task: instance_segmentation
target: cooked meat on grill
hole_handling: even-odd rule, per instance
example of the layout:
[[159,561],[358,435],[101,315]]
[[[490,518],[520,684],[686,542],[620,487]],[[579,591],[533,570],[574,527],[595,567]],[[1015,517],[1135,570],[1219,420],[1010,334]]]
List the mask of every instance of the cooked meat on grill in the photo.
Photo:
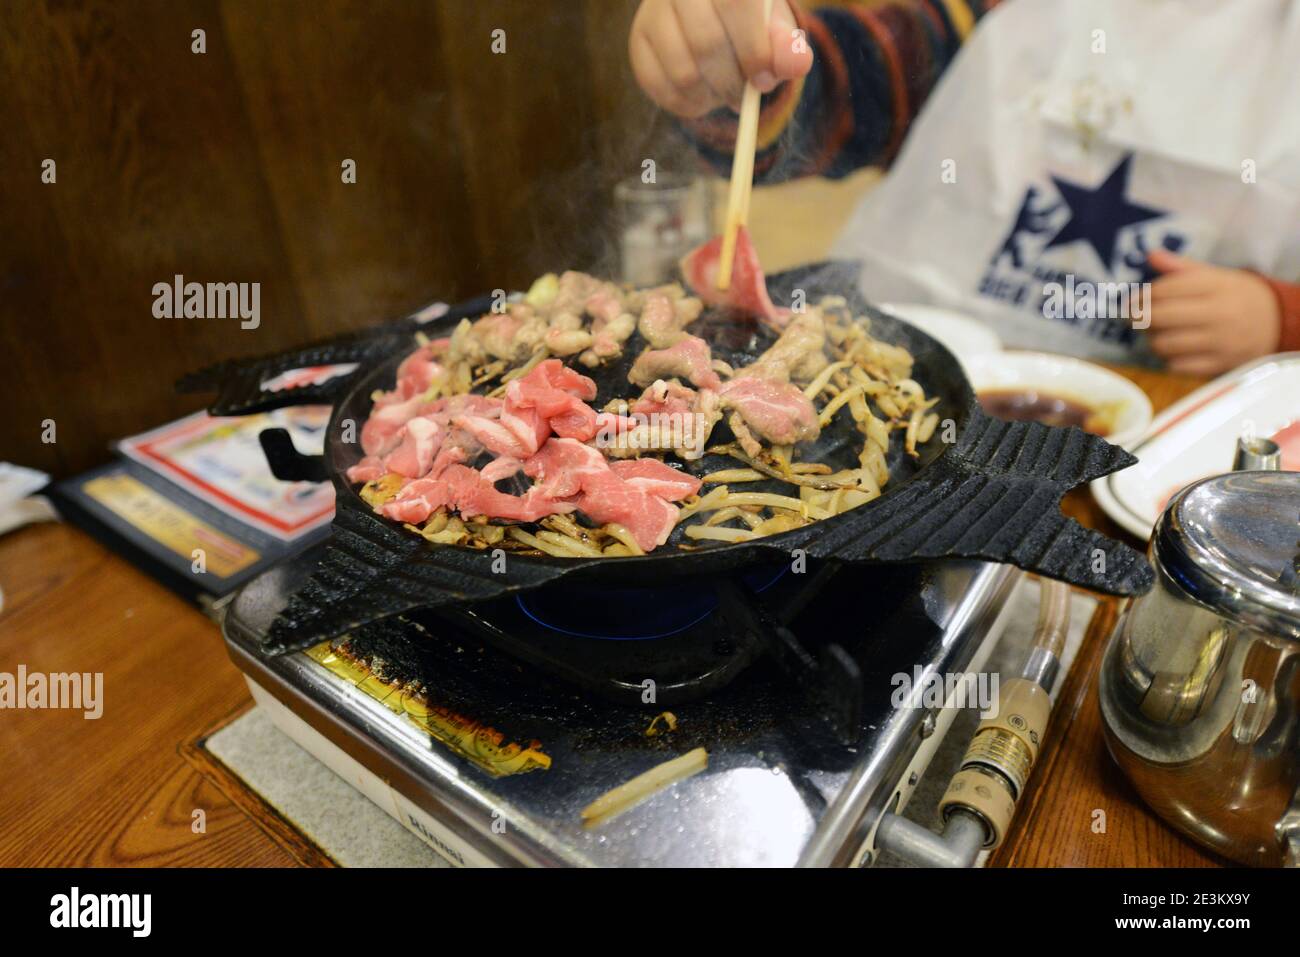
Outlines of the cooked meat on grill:
[[742,449],[748,456],[757,457],[762,453],[763,446],[749,429],[743,417],[737,412],[733,412],[728,419],[728,424]]
[[[711,291],[709,269],[716,269],[716,242],[699,250],[683,267],[705,299],[755,313],[781,332],[759,358],[740,368],[715,360],[708,342],[690,331],[705,306],[676,284],[634,291],[574,271],[544,276],[497,311],[460,323],[447,338],[424,341],[398,365],[394,388],[377,394],[360,436],[362,458],[346,472],[375,511],[414,529],[432,542],[573,557],[633,556],[662,546],[681,524],[680,547],[746,540],[798,527],[870,501],[890,477],[886,457],[893,431],[904,433],[907,454],[932,435],[937,422],[904,349],[872,339],[866,321],[851,317],[842,300],[827,300],[794,314],[771,305],[747,235],[741,235],[731,293],[720,299]],[[808,456],[826,423],[860,432],[858,464],[837,470]],[[594,374],[628,350],[638,351],[621,392],[618,375],[604,372],[603,387],[616,389],[597,410]],[[728,483],[769,482],[775,478],[794,493],[731,491]],[[729,456],[744,468],[706,466],[720,456]]]
[[593,338],[591,333],[584,328],[584,322],[581,317],[572,313],[557,313],[551,319],[543,342],[550,353],[560,356],[569,356],[583,351],[592,345]]
[[794,314],[777,340],[757,361],[737,374],[759,375],[784,381],[789,380],[802,383],[809,382],[830,363],[825,352],[826,336],[824,319],[818,310]]
[[591,332],[592,339],[590,347],[581,354],[580,360],[586,367],[594,367],[621,354],[623,345],[636,329],[637,321],[615,289],[603,289],[587,299],[586,311],[592,317]]
[[686,336],[685,327],[699,318],[704,305],[698,298],[688,297],[673,299],[663,293],[653,293],[645,299],[637,329],[653,349],[665,349],[673,345]]
[[735,409],[753,433],[775,445],[792,445],[799,442],[816,440],[820,433],[818,415],[811,401],[798,386],[757,375],[740,375],[726,383],[719,389],[722,409]]
[[721,379],[711,366],[712,358],[708,344],[698,336],[686,335],[675,344],[665,349],[650,349],[642,353],[634,363],[628,378],[634,385],[647,386],[657,380],[676,377],[686,380],[699,387],[717,390],[721,385]]
[[641,396],[631,404],[630,411],[642,414],[673,414],[694,411],[698,396],[696,391],[682,384],[677,378],[669,380],[658,379],[645,388]]
[[591,298],[609,287],[617,294],[617,288],[597,278],[578,271],[565,271],[555,284],[553,297],[548,297],[544,289],[541,296],[531,298],[530,304],[550,309],[555,312],[565,312],[581,314]]
[[547,320],[526,303],[513,303],[502,313],[490,313],[471,323],[464,321],[451,338],[451,355],[453,359],[467,358],[474,359],[487,355],[500,360],[521,361],[527,358],[542,341],[547,331]]
[[718,393],[705,389],[698,392],[674,380],[658,380],[645,389],[641,397],[629,405],[626,400],[616,400],[599,416],[597,445],[612,459],[626,459],[648,451],[671,452],[679,458],[688,461],[701,458],[714,425],[721,417]]

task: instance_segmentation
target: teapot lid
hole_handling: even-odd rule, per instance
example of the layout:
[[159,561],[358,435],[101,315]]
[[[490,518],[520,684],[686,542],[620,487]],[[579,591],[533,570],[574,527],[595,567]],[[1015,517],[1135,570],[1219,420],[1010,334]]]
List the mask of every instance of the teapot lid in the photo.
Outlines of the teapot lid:
[[1154,556],[1167,574],[1191,597],[1226,617],[1277,634],[1300,637],[1300,472],[1256,471],[1228,473],[1196,482],[1178,493],[1158,521],[1154,533]]

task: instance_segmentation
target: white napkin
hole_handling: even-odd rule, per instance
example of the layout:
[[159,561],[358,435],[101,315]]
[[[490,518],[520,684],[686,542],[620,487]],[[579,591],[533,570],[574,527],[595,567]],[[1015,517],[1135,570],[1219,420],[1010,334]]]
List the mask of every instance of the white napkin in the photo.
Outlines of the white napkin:
[[58,516],[48,499],[32,494],[48,484],[49,476],[43,472],[5,462],[0,462],[0,535],[14,529],[33,522],[55,520]]

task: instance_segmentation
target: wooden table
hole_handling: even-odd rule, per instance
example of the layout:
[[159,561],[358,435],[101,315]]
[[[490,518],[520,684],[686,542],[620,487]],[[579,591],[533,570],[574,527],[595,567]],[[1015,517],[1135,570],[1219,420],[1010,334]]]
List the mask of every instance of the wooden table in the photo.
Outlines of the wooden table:
[[227,657],[217,626],[197,610],[71,526],[48,524],[24,528],[0,539],[0,580],[5,604],[0,616],[0,670],[13,674],[21,663],[31,672],[103,672],[103,717],[87,721],[80,712],[56,710],[4,710],[0,718],[0,866],[284,866],[311,859],[303,841],[285,833],[273,839],[274,817],[244,813],[238,803],[247,799],[236,789],[221,790],[182,757],[180,745],[250,704],[245,682]]
[[[21,663],[31,672],[104,672],[104,712],[99,720],[85,720],[79,711],[0,710],[0,866],[79,865],[224,865],[269,866],[324,862],[312,846],[229,777],[198,769],[186,744],[249,705],[242,676],[228,660],[217,628],[210,619],[78,531],[62,524],[22,528],[0,539],[0,583],[6,598],[0,617],[0,671],[13,673]],[[1150,815],[1104,753],[1093,679],[1105,634],[1094,628],[1066,680],[1042,757],[1018,816],[1017,826],[995,862],[1014,866],[1087,865],[1189,866],[1216,862]],[[1200,385],[1201,380],[1141,370],[1118,369],[1145,390],[1158,410]],[[1067,499],[1067,511],[1080,520],[1113,535],[1124,536],[1082,491]],[[1093,833],[1094,811],[1106,814],[1106,833]]]
[[[1064,679],[1043,752],[1017,813],[1015,827],[992,861],[1001,866],[1163,867],[1219,866],[1220,860],[1179,835],[1148,810],[1106,752],[1096,685],[1100,658],[1119,603],[1107,597],[1094,620],[1072,668]],[[1205,383],[1205,379],[1121,366],[1109,366],[1144,389],[1157,413]],[[1069,493],[1063,510],[1082,523],[1144,550],[1146,545],[1111,521],[1085,488]],[[1105,832],[1094,831],[1098,811],[1104,812]]]

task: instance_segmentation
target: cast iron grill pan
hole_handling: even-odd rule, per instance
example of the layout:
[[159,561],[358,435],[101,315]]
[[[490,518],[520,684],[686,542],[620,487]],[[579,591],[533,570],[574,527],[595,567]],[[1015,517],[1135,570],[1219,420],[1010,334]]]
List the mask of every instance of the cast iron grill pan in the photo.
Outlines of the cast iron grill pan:
[[[874,337],[907,347],[915,359],[914,378],[939,401],[934,410],[955,426],[956,442],[944,444],[937,433],[916,461],[905,454],[901,430],[895,432],[888,458],[892,478],[878,499],[839,516],[753,542],[706,544],[693,551],[679,551],[680,527],[668,544],[648,556],[611,559],[569,559],[508,555],[505,573],[494,573],[492,552],[434,544],[371,511],[343,473],[363,456],[359,444],[342,442],[346,422],[355,436],[370,412],[372,391],[393,386],[396,367],[414,346],[408,329],[384,336],[371,360],[327,393],[337,396],[322,458],[297,454],[282,429],[263,432],[263,445],[274,473],[285,480],[332,480],[337,494],[333,533],[315,573],[273,623],[266,648],[272,654],[308,647],[364,624],[416,609],[486,601],[565,580],[651,588],[706,576],[727,576],[754,565],[788,561],[797,554],[833,562],[903,562],[962,558],[1011,563],[1030,572],[1109,594],[1135,596],[1151,588],[1152,571],[1142,556],[1130,547],[1079,525],[1059,512],[1060,499],[1071,488],[1136,463],[1134,456],[1083,430],[993,419],[981,410],[957,361],[941,344],[919,330],[864,303],[856,292],[854,264],[819,264],[769,277],[774,301],[789,302],[794,288],[803,289],[810,303],[827,294],[845,295],[855,315],[869,315]],[[772,341],[773,335],[749,320],[714,313],[704,317],[691,328],[710,342],[714,355],[738,367],[755,359]],[[846,408],[801,457],[843,467],[854,466],[861,439]],[[590,373],[600,389],[596,405],[630,390],[625,374],[641,345],[635,336],[625,359]],[[430,335],[442,334],[463,316],[484,312],[481,299],[423,327]],[[270,396],[274,405],[321,403],[322,391],[287,390]],[[736,463],[723,457],[707,456],[686,467],[697,475]],[[318,364],[341,361],[319,347],[312,355]],[[775,480],[745,487],[789,492]],[[266,371],[242,372],[245,384]],[[727,435],[721,422],[710,444]],[[355,339],[343,346],[357,356]]]

